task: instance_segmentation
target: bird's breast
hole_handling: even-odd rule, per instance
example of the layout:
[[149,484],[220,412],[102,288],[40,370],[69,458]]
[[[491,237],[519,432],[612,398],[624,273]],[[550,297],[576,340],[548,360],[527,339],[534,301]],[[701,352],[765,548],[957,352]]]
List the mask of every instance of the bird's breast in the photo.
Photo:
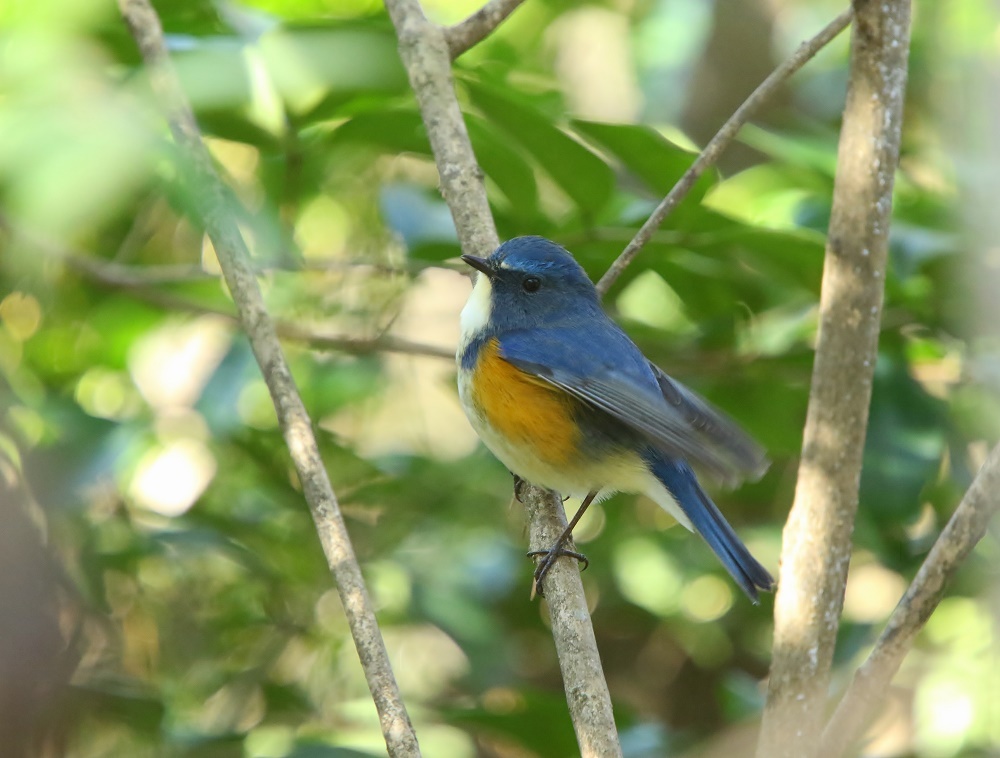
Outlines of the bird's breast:
[[467,413],[488,447],[511,467],[510,457],[528,456],[547,466],[557,467],[569,465],[579,456],[580,431],[574,418],[575,401],[564,392],[518,369],[500,357],[498,339],[490,338],[478,346],[477,354],[469,368],[460,371],[460,393]]

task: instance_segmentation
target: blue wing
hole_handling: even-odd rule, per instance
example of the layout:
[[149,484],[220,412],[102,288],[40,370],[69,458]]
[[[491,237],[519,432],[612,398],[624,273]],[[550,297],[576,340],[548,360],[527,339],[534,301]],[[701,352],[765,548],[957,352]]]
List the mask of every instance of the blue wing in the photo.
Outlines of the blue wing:
[[759,476],[767,466],[762,449],[733,422],[695,393],[672,379],[648,361],[630,339],[609,318],[598,321],[588,320],[586,331],[574,326],[552,327],[531,332],[515,331],[500,336],[500,356],[516,367],[562,389],[587,404],[606,413],[640,434],[668,457],[687,460],[722,481],[733,484],[749,476]]

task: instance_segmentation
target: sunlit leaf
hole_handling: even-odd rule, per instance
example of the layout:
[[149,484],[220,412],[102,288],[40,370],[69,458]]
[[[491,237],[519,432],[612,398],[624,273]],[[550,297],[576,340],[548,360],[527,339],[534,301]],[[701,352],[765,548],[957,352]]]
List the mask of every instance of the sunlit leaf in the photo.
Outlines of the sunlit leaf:
[[[666,195],[694,162],[695,155],[671,142],[649,126],[602,123],[575,119],[572,123],[574,129],[593,139],[611,152],[633,173],[643,180],[649,188],[659,195]],[[714,182],[713,172],[709,171],[698,179],[688,196],[687,202],[697,203]]]
[[473,102],[490,121],[506,131],[510,137],[521,144],[583,211],[593,213],[599,211],[610,199],[614,184],[613,172],[600,158],[549,121],[545,116],[530,106],[483,84],[467,81],[466,85]]

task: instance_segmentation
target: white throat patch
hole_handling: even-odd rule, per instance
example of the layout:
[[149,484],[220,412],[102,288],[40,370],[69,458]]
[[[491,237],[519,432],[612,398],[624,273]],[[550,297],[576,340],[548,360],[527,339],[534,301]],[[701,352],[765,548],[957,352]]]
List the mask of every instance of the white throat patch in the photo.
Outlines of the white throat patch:
[[468,300],[461,313],[460,320],[461,334],[460,338],[459,355],[463,352],[465,347],[489,325],[492,307],[492,286],[489,278],[484,273],[478,273],[473,289]]

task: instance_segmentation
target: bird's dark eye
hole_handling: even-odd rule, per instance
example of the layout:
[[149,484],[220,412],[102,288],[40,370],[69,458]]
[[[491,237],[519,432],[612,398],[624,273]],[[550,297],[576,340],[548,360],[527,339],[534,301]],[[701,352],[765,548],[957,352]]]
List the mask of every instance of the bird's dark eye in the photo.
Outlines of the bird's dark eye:
[[533,276],[529,276],[524,279],[522,283],[522,287],[526,292],[531,293],[537,292],[541,286],[541,282],[539,278]]

